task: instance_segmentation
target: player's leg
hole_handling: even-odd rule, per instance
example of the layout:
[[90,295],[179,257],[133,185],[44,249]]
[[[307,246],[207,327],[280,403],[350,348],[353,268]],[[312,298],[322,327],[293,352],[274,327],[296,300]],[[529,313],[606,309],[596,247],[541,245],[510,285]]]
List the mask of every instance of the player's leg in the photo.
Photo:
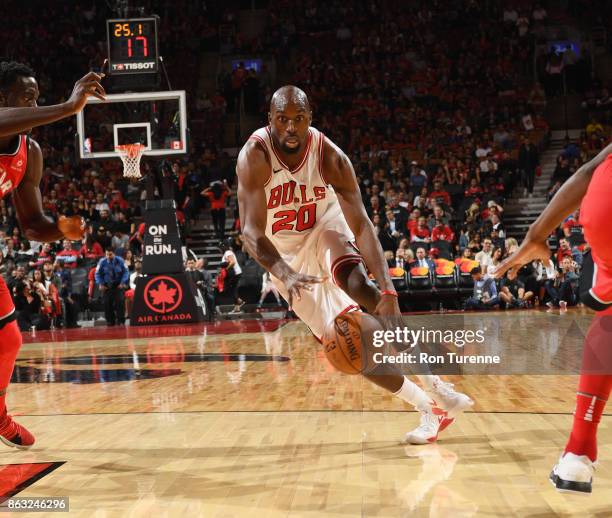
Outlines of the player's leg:
[[106,321],[108,326],[115,326],[115,315],[113,307],[114,297],[112,292],[113,288],[107,287],[103,293],[103,301],[105,316]]
[[274,296],[278,305],[280,306],[281,304],[281,300],[280,295],[278,290],[274,284],[270,283],[270,289]]
[[[369,312],[373,313],[380,298],[380,292],[368,277],[362,262],[347,262],[339,267],[331,268],[334,273],[333,277],[339,287]],[[455,417],[473,404],[472,400],[464,394],[454,391],[451,384],[445,383],[437,376],[422,374],[417,376],[423,384],[428,395],[433,400],[444,410],[448,412],[451,419]],[[398,372],[393,374],[387,372],[378,375],[374,373],[365,376],[372,382],[392,392],[396,393],[400,390],[401,386],[408,379]]]
[[[386,364],[382,372],[371,372],[364,375],[368,380],[389,391],[401,399],[411,404],[421,412],[421,425],[415,430],[407,435],[407,440],[416,443],[432,442],[436,440],[437,434],[453,422],[454,417],[473,404],[470,398],[453,390],[451,384],[443,382],[438,376],[418,375],[426,390],[424,391],[402,374],[397,367]],[[374,312],[380,298],[380,291],[369,279],[361,257],[343,233],[335,230],[327,230],[321,233],[317,243],[319,264],[331,277],[331,286],[337,287],[352,300],[356,302],[370,313]],[[332,298],[336,296],[331,288]],[[341,302],[337,307],[343,307]]]
[[22,342],[22,338],[16,320],[8,321],[5,319],[4,324],[0,320],[0,441],[6,445],[22,449],[29,448],[35,441],[33,435],[22,426],[13,421],[12,417],[7,414],[6,399],[6,395],[16,358]]
[[[290,264],[293,269],[302,274],[327,277],[327,281],[312,285],[311,291],[303,290],[299,299],[294,298],[292,308],[293,312],[308,326],[315,337],[320,341],[327,326],[341,313],[359,308],[354,301],[331,280],[333,257],[336,263],[354,261],[361,262],[361,258],[354,249],[339,248],[341,235],[334,233],[322,240],[322,233],[309,237],[312,244],[306,243],[302,249]],[[415,408],[426,412],[432,409],[434,403],[421,388],[397,371],[396,375],[371,376],[370,380],[378,384]],[[431,417],[431,424],[427,434],[421,438],[423,443],[435,441],[441,421],[445,421],[445,412],[437,409],[438,414],[428,413]],[[273,277],[273,282],[282,296],[288,301],[288,294],[286,288],[278,279]]]
[[119,325],[124,325],[126,316],[125,309],[125,294],[123,289],[118,287],[116,290],[116,298],[115,305],[117,316],[117,320]]
[[562,491],[591,492],[594,463],[597,459],[597,430],[607,401],[612,390],[612,346],[612,310],[607,310],[594,318],[585,339],[583,355],[582,373],[579,380],[572,429],[564,451],[550,475],[550,479],[557,489]]
[[597,457],[597,428],[607,400],[612,389],[612,243],[609,226],[609,202],[612,192],[610,173],[612,162],[608,160],[605,167],[597,168],[581,205],[580,222],[583,226],[585,237],[592,251],[584,256],[580,281],[580,300],[597,313],[585,338],[582,363],[572,430],[564,452],[550,474],[550,479],[559,491],[592,492],[593,464]]

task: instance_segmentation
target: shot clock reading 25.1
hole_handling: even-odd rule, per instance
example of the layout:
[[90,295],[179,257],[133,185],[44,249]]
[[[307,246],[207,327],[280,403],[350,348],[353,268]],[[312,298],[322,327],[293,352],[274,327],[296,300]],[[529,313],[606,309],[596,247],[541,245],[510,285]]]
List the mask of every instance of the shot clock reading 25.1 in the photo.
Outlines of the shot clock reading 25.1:
[[149,72],[157,72],[158,62],[157,17],[147,18],[117,19],[107,20],[107,24],[109,65],[111,74],[123,74]]

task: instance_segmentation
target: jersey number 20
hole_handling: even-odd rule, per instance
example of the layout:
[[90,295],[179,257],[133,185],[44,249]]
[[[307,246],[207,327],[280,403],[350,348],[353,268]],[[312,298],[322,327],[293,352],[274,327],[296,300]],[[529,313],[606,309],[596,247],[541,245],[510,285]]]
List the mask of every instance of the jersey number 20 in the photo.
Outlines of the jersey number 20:
[[297,210],[284,210],[274,213],[273,217],[278,220],[273,223],[272,228],[272,235],[282,230],[288,230],[303,231],[311,228],[314,226],[316,218],[316,203],[311,203],[313,204],[303,205]]

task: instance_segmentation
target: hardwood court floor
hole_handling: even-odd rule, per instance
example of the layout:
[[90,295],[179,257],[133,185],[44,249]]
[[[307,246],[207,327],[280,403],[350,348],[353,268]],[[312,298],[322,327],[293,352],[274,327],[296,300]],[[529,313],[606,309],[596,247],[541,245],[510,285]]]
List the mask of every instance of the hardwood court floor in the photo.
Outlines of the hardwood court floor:
[[[81,330],[70,333],[26,335],[9,396],[10,410],[37,435],[37,445],[28,452],[0,449],[0,495],[22,488],[18,496],[70,496],[71,515],[87,517],[136,516],[176,517],[311,516],[467,517],[472,516],[612,516],[612,417],[609,409],[600,426],[600,460],[591,497],[558,494],[546,479],[564,444],[571,424],[576,376],[549,375],[449,377],[452,382],[475,399],[477,404],[446,431],[436,445],[406,446],[399,444],[404,433],[416,425],[418,417],[397,400],[358,377],[345,376],[332,370],[303,323],[295,322],[249,322],[137,330]],[[531,311],[479,316],[509,351],[517,351],[525,341],[571,342],[588,326],[589,316],[577,310],[566,315]],[[56,462],[56,469],[33,482],[28,465]],[[435,315],[454,326],[455,315]],[[508,337],[507,325],[516,331]]]

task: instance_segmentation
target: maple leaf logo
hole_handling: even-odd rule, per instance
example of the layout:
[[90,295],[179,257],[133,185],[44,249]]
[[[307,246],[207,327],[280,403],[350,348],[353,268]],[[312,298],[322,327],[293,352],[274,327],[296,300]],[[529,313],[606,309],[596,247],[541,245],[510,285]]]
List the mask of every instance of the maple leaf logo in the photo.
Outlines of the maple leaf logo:
[[175,288],[170,288],[166,282],[162,280],[158,285],[157,289],[153,289],[149,290],[149,294],[152,298],[152,304],[156,306],[162,305],[162,312],[165,312],[166,304],[173,304],[175,300],[176,290]]

